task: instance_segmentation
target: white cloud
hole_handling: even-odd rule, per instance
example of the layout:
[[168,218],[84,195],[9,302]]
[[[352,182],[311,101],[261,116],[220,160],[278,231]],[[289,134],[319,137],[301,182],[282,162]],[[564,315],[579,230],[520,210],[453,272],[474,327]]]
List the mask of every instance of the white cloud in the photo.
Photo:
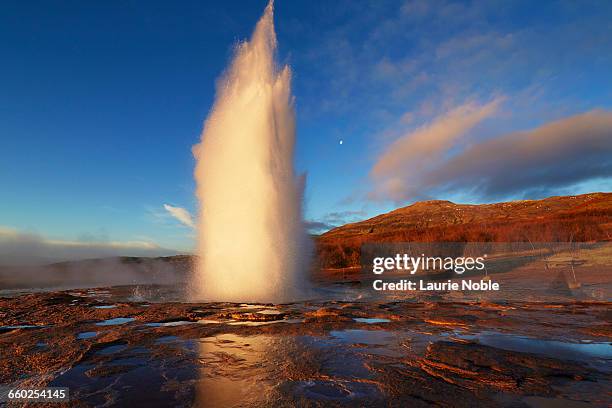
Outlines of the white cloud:
[[173,217],[183,224],[183,225],[187,226],[191,228],[195,228],[195,224],[192,216],[186,208],[172,206],[167,204],[162,205],[166,211]]
[[529,197],[546,196],[567,187],[594,179],[609,180],[612,176],[612,112],[599,110],[588,112],[560,119],[526,131],[510,133],[470,146],[446,161],[433,171],[421,177],[421,190],[442,189],[446,191],[471,190],[482,197],[490,199],[499,199],[517,195]]
[[590,180],[612,180],[612,111],[595,110],[550,122],[530,130],[508,133],[476,143],[468,144],[458,143],[460,137],[476,124],[495,111],[495,107],[489,104],[481,107],[461,107],[439,118],[432,123],[397,140],[380,156],[370,174],[375,184],[370,198],[398,201],[414,200],[451,194],[468,193],[483,199],[502,199],[519,196],[530,198],[543,197]]
[[390,199],[396,201],[402,201],[412,196],[421,176],[439,164],[449,150],[456,146],[459,139],[479,123],[497,112],[502,99],[498,98],[486,104],[481,104],[470,102],[460,105],[441,115],[431,122],[403,135],[393,142],[379,157],[371,170],[370,175],[375,183],[375,190],[370,194],[371,198],[380,199]]

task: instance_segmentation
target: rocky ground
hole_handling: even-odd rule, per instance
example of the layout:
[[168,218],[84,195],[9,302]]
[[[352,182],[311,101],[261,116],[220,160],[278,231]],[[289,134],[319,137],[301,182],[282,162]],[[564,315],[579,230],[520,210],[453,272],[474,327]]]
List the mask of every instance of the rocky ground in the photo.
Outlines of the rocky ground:
[[71,406],[143,405],[150,406],[365,406],[510,406],[515,407],[554,406],[609,406],[612,402],[612,311],[610,302],[594,300],[551,302],[448,301],[424,298],[408,300],[322,300],[280,305],[261,305],[214,303],[151,302],[166,289],[150,286],[143,294],[142,288],[119,287],[19,295],[0,299],[0,383],[23,387],[70,386]]

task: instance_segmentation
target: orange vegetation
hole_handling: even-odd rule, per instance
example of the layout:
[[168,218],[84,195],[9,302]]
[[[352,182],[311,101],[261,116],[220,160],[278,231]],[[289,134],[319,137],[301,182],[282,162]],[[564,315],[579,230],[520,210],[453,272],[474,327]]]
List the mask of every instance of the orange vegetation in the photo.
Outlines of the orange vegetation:
[[362,244],[374,242],[562,242],[574,241],[581,242],[612,240],[612,193],[592,193],[575,196],[552,197],[541,200],[526,200],[491,204],[475,205],[455,204],[451,202],[438,200],[419,202],[364,221],[348,224],[331,230],[316,238],[316,249],[320,268],[345,268],[359,265],[360,248]]

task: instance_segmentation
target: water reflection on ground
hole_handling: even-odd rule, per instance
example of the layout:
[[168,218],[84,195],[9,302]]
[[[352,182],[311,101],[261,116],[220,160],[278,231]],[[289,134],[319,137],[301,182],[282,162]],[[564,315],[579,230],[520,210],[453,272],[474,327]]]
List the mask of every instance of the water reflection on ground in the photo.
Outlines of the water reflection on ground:
[[[534,303],[526,302],[442,301],[432,298],[402,300],[364,298],[353,288],[335,284],[323,291],[333,297],[280,305],[213,303],[163,303],[147,297],[132,301],[129,287],[42,294],[4,300],[3,310],[15,310],[15,318],[0,331],[0,346],[8,358],[0,364],[3,383],[71,387],[73,400],[87,406],[146,404],[150,406],[326,406],[445,405],[451,400],[454,406],[529,406],[547,403],[606,405],[609,395],[612,357],[607,317],[610,304],[603,302]],[[62,307],[70,308],[71,317],[68,321]]]
[[573,341],[563,341],[522,336],[506,333],[502,333],[487,331],[475,334],[463,335],[456,336],[463,339],[474,340],[481,344],[506,350],[520,352],[526,352],[533,353],[553,358],[574,360],[581,361],[587,361],[596,365],[601,369],[612,372],[612,342],[596,342],[591,340]]

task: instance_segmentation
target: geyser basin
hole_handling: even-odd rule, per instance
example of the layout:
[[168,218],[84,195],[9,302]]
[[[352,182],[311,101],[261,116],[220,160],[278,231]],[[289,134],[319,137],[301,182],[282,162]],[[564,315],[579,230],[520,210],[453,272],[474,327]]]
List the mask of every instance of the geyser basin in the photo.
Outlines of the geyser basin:
[[[247,305],[235,303],[154,303],[144,309],[139,302],[127,301],[125,288],[111,288],[109,302],[122,303],[119,309],[95,309],[93,298],[73,306],[71,295],[54,293],[27,294],[14,298],[0,298],[4,322],[9,325],[43,323],[37,330],[17,329],[0,334],[0,383],[17,387],[46,386],[70,387],[71,404],[87,406],[111,405],[197,406],[233,406],[248,407],[271,406],[421,406],[425,400],[458,407],[489,406],[528,406],[532,398],[555,402],[560,406],[609,406],[611,356],[606,315],[611,303],[566,301],[558,309],[545,302],[461,302],[448,295],[443,302],[433,302],[431,298],[418,302],[383,299],[364,301],[316,300],[279,305]],[[235,321],[254,315],[277,317],[257,312],[274,309],[289,318],[270,321]],[[96,326],[96,322],[125,317],[134,316],[130,323]],[[206,319],[215,324],[199,324],[198,319]]]
[[197,300],[275,302],[293,300],[304,288],[303,268],[307,242],[302,216],[301,202],[303,184],[294,173],[293,156],[295,137],[295,124],[290,82],[291,72],[288,66],[280,68],[275,64],[276,41],[273,19],[273,5],[270,1],[255,29],[250,41],[240,44],[230,65],[220,81],[213,108],[205,124],[200,144],[193,149],[197,162],[195,173],[200,210],[198,229],[198,250],[199,258],[192,296]]

